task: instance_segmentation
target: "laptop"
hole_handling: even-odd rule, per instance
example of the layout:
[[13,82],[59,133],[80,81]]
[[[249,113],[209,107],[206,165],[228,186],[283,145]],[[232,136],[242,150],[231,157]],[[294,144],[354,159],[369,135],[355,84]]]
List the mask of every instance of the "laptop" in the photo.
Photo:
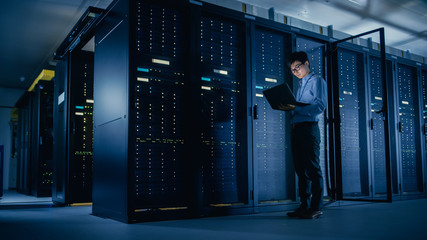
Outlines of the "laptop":
[[281,104],[285,105],[290,104],[298,106],[303,106],[308,105],[310,104],[299,102],[297,102],[290,88],[287,83],[284,83],[263,91],[263,93],[270,105],[273,109],[280,110],[279,107]]

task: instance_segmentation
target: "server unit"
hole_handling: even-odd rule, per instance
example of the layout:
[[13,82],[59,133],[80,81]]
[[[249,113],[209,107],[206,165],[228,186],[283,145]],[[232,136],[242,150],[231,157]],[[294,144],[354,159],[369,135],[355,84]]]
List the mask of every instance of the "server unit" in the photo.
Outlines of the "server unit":
[[30,176],[31,180],[31,194],[38,197],[51,197],[52,179],[52,144],[53,130],[52,132],[53,124],[53,83],[49,81],[39,81],[35,87],[32,96],[33,99],[31,131],[31,172]]
[[53,178],[53,182],[52,200],[59,204],[87,203],[92,201],[92,168],[93,122],[92,118],[93,104],[93,52],[79,50],[75,50],[66,55],[57,65],[56,70],[54,93],[54,134],[53,167],[54,171]]

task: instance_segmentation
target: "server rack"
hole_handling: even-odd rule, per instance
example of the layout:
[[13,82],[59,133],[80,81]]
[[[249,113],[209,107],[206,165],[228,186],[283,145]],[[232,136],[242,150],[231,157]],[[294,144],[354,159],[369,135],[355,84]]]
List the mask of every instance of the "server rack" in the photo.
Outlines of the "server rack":
[[262,26],[255,26],[252,30],[253,53],[252,74],[253,81],[252,85],[252,98],[254,115],[253,118],[253,144],[254,178],[254,206],[277,205],[296,201],[295,175],[291,156],[290,141],[289,115],[282,111],[273,110],[264,97],[262,92],[267,89],[286,82],[292,86],[291,76],[286,61],[292,48],[292,38],[291,34],[272,30]]
[[420,74],[422,94],[421,93],[422,99],[422,119],[423,119],[421,123],[421,132],[423,136],[422,139],[422,148],[424,151],[421,158],[425,160],[422,162],[424,173],[423,179],[424,185],[424,193],[427,189],[427,184],[426,186],[427,176],[427,68],[422,66],[420,66]]
[[94,151],[94,173],[93,214],[101,216],[106,216],[126,222],[170,216],[176,214],[184,217],[189,214],[190,208],[188,202],[189,194],[195,194],[189,181],[192,164],[186,156],[191,148],[184,146],[188,133],[183,126],[187,124],[184,120],[190,120],[191,107],[187,99],[189,73],[188,56],[189,45],[187,36],[189,15],[186,9],[176,4],[157,4],[150,1],[114,1],[109,8],[109,12],[100,24],[96,34],[95,62]]
[[416,130],[420,128],[419,112],[420,106],[418,87],[418,78],[416,66],[411,66],[412,62],[396,59],[393,64],[393,72],[395,89],[394,89],[396,98],[395,102],[396,116],[396,145],[400,147],[397,148],[397,190],[400,195],[405,195],[423,192],[423,176],[421,149],[421,132]]
[[31,128],[31,169],[30,176],[31,188],[31,194],[37,197],[51,197],[52,179],[52,138],[53,116],[53,83],[49,81],[39,81],[35,87],[32,96],[33,102]]
[[201,138],[202,150],[197,158],[204,159],[201,168],[202,182],[200,191],[202,196],[203,207],[206,211],[214,213],[240,211],[251,211],[251,209],[243,209],[250,204],[247,152],[247,120],[248,112],[246,105],[246,72],[247,60],[245,38],[246,24],[239,15],[234,18],[234,12],[216,8],[205,6],[200,13],[200,18],[196,21],[201,25],[196,34],[196,46],[200,46],[200,59],[198,63],[200,70],[194,77],[201,79],[195,84],[201,87],[193,94],[200,96],[201,108],[195,111],[202,114],[197,114],[201,127]]
[[366,70],[368,86],[368,110],[369,130],[368,138],[371,139],[368,147],[370,153],[371,165],[370,163],[371,173],[371,191],[373,197],[379,197],[387,195],[387,175],[386,160],[387,162],[386,153],[386,146],[384,127],[384,116],[382,115],[383,101],[383,94],[381,59],[376,56],[369,55],[367,61],[367,72]]
[[57,64],[56,71],[54,91],[54,137],[53,142],[54,146],[53,155],[53,180],[52,199],[55,203],[62,204],[87,203],[92,201],[92,165],[93,123],[92,119],[93,103],[93,52],[89,52],[80,50],[74,50],[68,54]]
[[18,113],[19,117],[18,123],[17,138],[17,152],[18,150],[17,159],[17,192],[29,195],[31,192],[31,175],[30,177],[31,169],[31,164],[30,160],[31,150],[31,143],[30,145],[31,138],[30,134],[31,130],[30,127],[31,123],[32,105],[32,99],[31,97],[32,93],[26,92],[18,101],[15,106],[15,107],[19,109]]
[[340,131],[341,139],[341,158],[342,180],[343,196],[365,196],[369,195],[369,184],[367,146],[367,138],[365,130],[368,129],[365,119],[367,118],[365,109],[366,109],[364,74],[363,54],[339,48],[338,53],[339,89],[339,99],[340,103],[339,107],[340,111],[341,127]]

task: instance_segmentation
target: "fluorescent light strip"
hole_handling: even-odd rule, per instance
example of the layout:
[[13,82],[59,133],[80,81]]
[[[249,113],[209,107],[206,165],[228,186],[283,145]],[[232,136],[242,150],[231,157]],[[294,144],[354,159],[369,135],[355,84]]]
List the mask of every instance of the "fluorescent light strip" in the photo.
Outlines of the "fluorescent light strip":
[[148,82],[149,82],[149,79],[148,78],[138,77],[137,76],[137,81]]
[[407,101],[402,101],[402,104],[409,105],[409,102]]
[[92,99],[86,99],[86,103],[94,103],[94,100]]
[[211,78],[203,77],[201,77],[201,80],[206,81],[211,81]]
[[201,89],[206,90],[211,90],[211,87],[205,86],[201,86]]
[[380,97],[375,97],[376,100],[382,100],[382,98]]
[[75,112],[75,115],[83,116],[85,114],[82,112]]
[[256,96],[257,97],[263,97],[263,94],[261,94],[257,93]]
[[149,72],[149,69],[140,67],[139,68],[138,66],[137,71],[144,72]]
[[157,59],[153,58],[152,61],[154,63],[156,63],[166,65],[170,65],[170,62],[166,60]]

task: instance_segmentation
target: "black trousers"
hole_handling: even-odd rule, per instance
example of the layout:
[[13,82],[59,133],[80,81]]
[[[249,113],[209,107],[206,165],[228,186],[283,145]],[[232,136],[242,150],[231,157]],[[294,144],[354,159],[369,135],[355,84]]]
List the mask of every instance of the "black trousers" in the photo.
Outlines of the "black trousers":
[[298,179],[299,194],[302,208],[309,208],[312,210],[320,210],[322,206],[323,190],[323,179],[320,164],[320,131],[317,122],[304,122],[293,125],[291,136],[292,146],[292,151],[295,169]]

